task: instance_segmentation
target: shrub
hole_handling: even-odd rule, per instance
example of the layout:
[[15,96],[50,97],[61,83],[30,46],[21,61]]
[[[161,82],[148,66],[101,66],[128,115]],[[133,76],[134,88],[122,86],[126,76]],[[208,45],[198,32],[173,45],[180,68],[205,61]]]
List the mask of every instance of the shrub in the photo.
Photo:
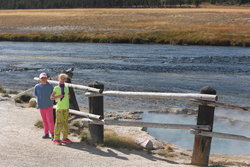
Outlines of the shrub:
[[3,90],[5,89],[0,86],[0,93],[6,93],[6,90]]
[[4,97],[10,97],[8,93],[4,93],[3,96]]
[[79,137],[81,141],[86,141],[84,142],[90,143],[90,137],[88,132],[83,131],[81,132]]
[[7,92],[10,94],[18,94],[19,92],[14,90],[13,92],[12,90]]
[[135,143],[135,141],[132,137],[128,136],[118,136],[113,130],[107,129],[104,132],[104,146],[115,148],[125,148],[129,149],[142,150],[143,148]]
[[20,103],[28,103],[29,101],[32,97],[32,95],[24,94],[26,95],[23,95],[16,99],[15,102]]
[[42,129],[43,127],[43,122],[40,120],[39,120],[33,125],[36,126],[38,128]]
[[37,102],[35,98],[31,98],[29,101],[29,107],[31,107],[35,108],[37,104]]

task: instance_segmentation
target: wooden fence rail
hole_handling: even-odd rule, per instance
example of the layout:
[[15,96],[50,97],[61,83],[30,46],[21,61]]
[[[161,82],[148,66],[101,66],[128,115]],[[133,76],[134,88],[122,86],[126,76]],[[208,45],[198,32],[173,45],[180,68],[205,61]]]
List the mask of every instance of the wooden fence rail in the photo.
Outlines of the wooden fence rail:
[[237,140],[246,141],[250,142],[250,137],[240,135],[230,134],[224,133],[214,132],[210,132],[194,129],[196,130],[192,129],[194,130],[190,130],[190,133],[196,135],[211,137],[221,138],[228,139]]
[[210,126],[206,125],[197,125],[179,124],[172,124],[154,123],[143,122],[131,121],[127,121],[109,120],[96,120],[85,118],[81,120],[83,121],[83,122],[91,124],[104,125],[111,125],[124,126],[139,127],[156,128],[174,129],[196,129],[209,130],[210,128]]
[[189,100],[193,99],[197,99],[211,101],[217,101],[218,97],[215,95],[192,93],[171,93],[153,92],[135,92],[117,91],[103,91],[102,94],[87,92],[86,91],[85,96],[89,97],[106,96],[117,96],[124,97],[149,98],[162,98],[181,99],[189,99]]
[[[66,86],[73,88],[87,91],[99,93],[102,93],[103,90],[101,89],[94,88],[86,86],[80,85],[75,84],[65,83]],[[48,80],[49,83],[54,84],[58,84],[58,81],[50,80]],[[39,81],[39,79],[40,78],[36,77],[33,79]]]
[[227,109],[240,110],[246,111],[250,111],[250,107],[248,106],[243,106],[228,104],[217,102],[206,101],[198,100],[191,100],[192,105],[193,104],[200,105],[204,105],[212,107],[218,107]]
[[103,116],[99,115],[97,115],[89,113],[79,111],[75,110],[69,109],[69,113],[72,114],[83,117],[88,118],[95,120],[102,120],[103,118]]

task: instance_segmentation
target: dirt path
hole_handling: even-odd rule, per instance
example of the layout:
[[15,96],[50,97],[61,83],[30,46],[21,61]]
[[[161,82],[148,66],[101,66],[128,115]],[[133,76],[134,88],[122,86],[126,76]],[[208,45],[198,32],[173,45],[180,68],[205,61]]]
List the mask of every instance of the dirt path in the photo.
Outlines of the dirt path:
[[49,139],[41,139],[42,130],[35,127],[34,124],[40,117],[38,110],[31,108],[24,108],[15,106],[14,103],[7,101],[0,101],[0,140],[1,138],[0,147],[0,167],[21,167],[52,166],[61,165],[59,166],[82,167],[99,167],[97,166],[108,167],[113,166],[126,167],[130,166],[137,167],[147,167],[179,166],[184,166],[155,155],[151,155],[141,151],[130,151],[125,149],[97,148],[79,142],[78,138],[72,138],[74,143],[61,146],[54,145]]
[[[0,140],[1,138],[0,147],[0,167],[39,167],[43,166],[52,167],[59,165],[62,167],[114,167],[118,166],[121,167],[163,167],[182,166],[189,167],[193,165],[187,165],[191,162],[190,151],[185,150],[174,146],[173,147],[177,156],[166,158],[154,154],[149,154],[144,151],[138,151],[123,149],[116,149],[101,147],[93,147],[80,142],[78,138],[70,137],[73,141],[73,143],[61,146],[57,146],[50,139],[42,139],[43,130],[35,127],[34,123],[41,118],[38,110],[33,108],[24,108],[16,105],[12,102],[8,101],[3,101],[0,97]],[[250,156],[235,156],[216,154],[212,154],[209,159],[218,165],[216,167],[235,166],[250,166]],[[126,134],[136,136],[146,135],[145,132],[138,133],[139,131],[135,129],[129,129],[118,127],[112,127],[112,129],[117,131],[123,135]],[[153,136],[150,140],[154,140]],[[184,153],[189,155],[184,156]]]

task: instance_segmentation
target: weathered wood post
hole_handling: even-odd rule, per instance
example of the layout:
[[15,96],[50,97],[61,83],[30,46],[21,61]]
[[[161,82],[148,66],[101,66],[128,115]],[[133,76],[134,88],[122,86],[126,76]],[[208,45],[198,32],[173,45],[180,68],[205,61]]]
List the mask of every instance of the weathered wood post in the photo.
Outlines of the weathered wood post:
[[[193,149],[192,162],[190,162],[194,165],[204,166],[208,166],[209,160],[210,149],[212,138],[213,137],[207,137],[203,136],[195,135],[195,137]],[[198,125],[210,125],[211,127],[212,128],[208,131],[212,132],[213,128],[214,113],[215,107],[211,107],[203,105],[199,105],[198,110],[197,126]],[[210,87],[203,87],[200,92],[202,94],[211,94],[216,95],[216,90]]]
[[[100,97],[89,97],[89,113],[99,115],[103,117],[104,119],[104,109],[103,96],[98,96]],[[104,135],[104,127],[103,125],[99,125],[89,124],[89,128],[90,136],[92,141],[98,143],[103,143]],[[104,89],[104,85],[103,84],[98,82],[95,82],[87,86],[97,88],[102,90]]]
[[[75,93],[73,88],[71,87],[69,87],[69,95],[70,93],[69,106],[70,104],[69,108],[75,110],[80,111],[80,109],[76,99]],[[74,68],[70,68],[70,69],[65,70],[62,72],[68,75],[67,81],[65,82],[70,83],[71,83],[71,78],[72,80]],[[81,116],[73,115],[75,116],[70,119],[69,118],[69,122],[70,122],[80,117]]]
[[[69,87],[70,99],[70,109],[72,109],[80,111],[79,106],[76,99],[74,89],[71,87]],[[67,83],[71,83],[71,78],[72,80],[74,68],[71,68],[62,72],[68,75]]]

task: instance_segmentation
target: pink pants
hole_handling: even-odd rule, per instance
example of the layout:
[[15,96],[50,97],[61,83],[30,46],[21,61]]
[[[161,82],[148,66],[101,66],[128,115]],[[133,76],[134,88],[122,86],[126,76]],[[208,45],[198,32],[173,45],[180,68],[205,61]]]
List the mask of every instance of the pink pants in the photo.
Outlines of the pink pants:
[[53,106],[50,107],[45,109],[40,109],[40,113],[43,120],[44,129],[44,133],[45,135],[50,133],[54,133],[54,125],[53,110]]

